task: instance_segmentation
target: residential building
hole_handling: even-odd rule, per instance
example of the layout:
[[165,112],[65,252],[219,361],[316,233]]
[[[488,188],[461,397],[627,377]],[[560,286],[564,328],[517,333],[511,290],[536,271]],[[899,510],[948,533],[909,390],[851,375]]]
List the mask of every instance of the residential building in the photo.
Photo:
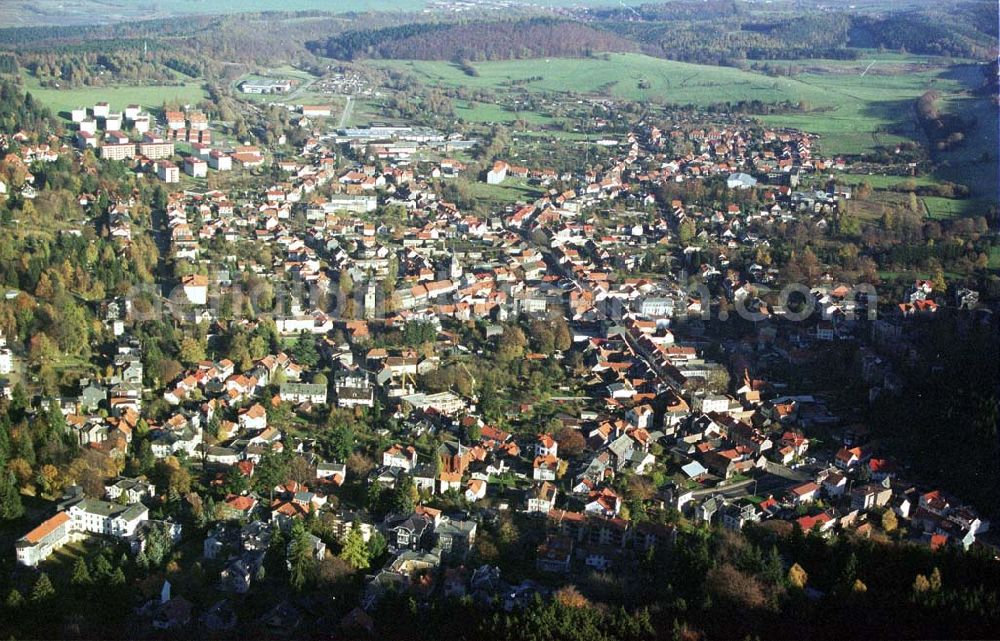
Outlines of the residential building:
[[184,172],[191,176],[198,178],[203,178],[207,176],[208,164],[203,160],[190,156],[189,156],[184,159]]
[[175,154],[174,143],[151,136],[145,135],[142,140],[138,145],[139,154],[151,160],[164,159],[172,157]]
[[501,161],[496,161],[492,167],[487,173],[486,180],[487,184],[500,184],[506,179],[509,168],[508,163]]
[[161,160],[156,163],[156,174],[159,179],[166,183],[178,183],[180,180],[180,171],[176,164],[166,160]]
[[316,404],[327,404],[327,386],[323,384],[291,383],[286,382],[281,385],[279,395],[282,401],[287,401],[295,403],[301,403],[310,402]]
[[102,159],[115,160],[123,160],[135,158],[136,153],[136,145],[129,143],[123,144],[103,144],[100,148],[100,155]]
[[218,171],[232,171],[232,157],[228,154],[218,150],[212,150],[208,156],[208,163],[211,168]]
[[189,302],[195,305],[203,305],[207,304],[207,300],[208,280],[207,276],[200,274],[191,274],[181,278],[181,286],[186,297]]

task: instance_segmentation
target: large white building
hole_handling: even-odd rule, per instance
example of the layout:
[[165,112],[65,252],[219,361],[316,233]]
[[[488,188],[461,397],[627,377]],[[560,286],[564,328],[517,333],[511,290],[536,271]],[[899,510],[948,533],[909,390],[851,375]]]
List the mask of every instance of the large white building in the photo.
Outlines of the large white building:
[[140,503],[125,505],[87,498],[81,498],[50,518],[44,521],[16,542],[16,557],[19,564],[34,567],[64,545],[88,534],[96,534],[123,539],[129,539],[135,536],[140,525],[148,520],[148,508]]
[[125,505],[87,498],[80,501],[70,506],[66,511],[71,519],[71,529],[77,531],[110,536],[118,538],[128,538],[134,535],[138,527],[143,521],[148,520],[148,508],[140,503]]
[[16,542],[16,557],[19,564],[34,568],[54,551],[60,548],[71,540],[71,534],[72,520],[66,512],[60,512],[40,524]]

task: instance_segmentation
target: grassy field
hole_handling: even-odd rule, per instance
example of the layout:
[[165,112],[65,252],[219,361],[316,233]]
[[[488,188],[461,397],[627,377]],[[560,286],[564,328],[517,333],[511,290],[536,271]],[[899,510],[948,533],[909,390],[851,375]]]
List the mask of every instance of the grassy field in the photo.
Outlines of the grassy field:
[[928,176],[908,176],[855,174],[841,173],[836,175],[837,182],[847,185],[860,185],[867,182],[875,189],[893,189],[911,185],[915,187],[928,186],[938,184],[938,181]]
[[[689,64],[636,54],[613,54],[583,59],[550,59],[500,61],[474,64],[479,76],[469,76],[453,63],[442,61],[373,61],[369,64],[409,71],[427,84],[503,90],[520,87],[535,91],[576,92],[636,100],[702,106],[725,101],[758,100],[767,103],[786,101],[805,104],[809,112],[765,116],[761,119],[772,125],[798,128],[822,135],[822,149],[828,154],[858,154],[879,145],[895,144],[917,134],[910,113],[911,102],[932,87],[947,95],[961,90],[964,84],[942,64],[938,66],[917,65],[908,57],[880,62],[878,72],[861,75],[868,63],[863,61],[839,62],[834,73],[802,73],[794,77],[775,77],[731,68]],[[476,115],[510,118],[509,112],[493,113],[479,111]],[[799,68],[816,68],[806,63]]]
[[509,179],[498,185],[492,185],[477,181],[468,183],[469,193],[478,199],[499,204],[515,202],[533,202],[543,193],[539,190],[530,186],[524,181],[520,179]]
[[69,89],[53,89],[40,87],[37,81],[32,78],[25,78],[26,89],[37,99],[49,107],[54,114],[68,120],[71,108],[90,107],[101,101],[110,103],[112,110],[119,111],[129,104],[139,104],[148,110],[158,111],[165,101],[179,101],[183,104],[198,102],[208,97],[200,82],[191,82],[178,86],[144,86],[88,87]]
[[952,199],[934,196],[927,196],[921,198],[926,209],[928,218],[940,220],[962,216],[975,216],[986,215],[990,203],[985,199]]
[[553,122],[553,118],[545,114],[531,111],[513,112],[495,104],[483,103],[472,101],[455,101],[455,116],[467,122],[486,123],[510,123],[521,120],[533,125],[546,125]]

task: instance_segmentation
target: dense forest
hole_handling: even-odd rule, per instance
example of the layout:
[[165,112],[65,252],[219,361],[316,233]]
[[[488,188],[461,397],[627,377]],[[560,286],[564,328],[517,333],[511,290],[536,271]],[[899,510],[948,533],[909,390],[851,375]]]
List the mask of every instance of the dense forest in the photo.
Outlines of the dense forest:
[[992,15],[984,3],[971,3],[952,13],[942,14],[931,12],[895,14],[883,18],[859,17],[854,19],[851,39],[848,44],[852,46],[871,46],[894,50],[904,50],[914,53],[985,59],[996,54],[997,40],[996,32],[997,20],[997,4],[992,2]]
[[328,57],[351,60],[360,57],[439,60],[464,59],[474,61],[545,57],[578,57],[597,52],[617,52],[638,51],[638,44],[607,31],[601,30],[576,22],[546,18],[535,18],[527,20],[486,22],[464,24],[415,24],[376,30],[352,32],[330,38],[324,42],[308,43],[311,49]]

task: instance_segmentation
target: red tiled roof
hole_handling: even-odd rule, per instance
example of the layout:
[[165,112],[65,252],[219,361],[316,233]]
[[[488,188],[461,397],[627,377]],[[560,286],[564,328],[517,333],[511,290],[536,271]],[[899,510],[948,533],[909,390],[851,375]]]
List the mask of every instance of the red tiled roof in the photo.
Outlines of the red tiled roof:
[[68,513],[64,512],[59,513],[43,522],[28,533],[23,538],[33,544],[37,543],[54,531],[59,527],[70,520]]

